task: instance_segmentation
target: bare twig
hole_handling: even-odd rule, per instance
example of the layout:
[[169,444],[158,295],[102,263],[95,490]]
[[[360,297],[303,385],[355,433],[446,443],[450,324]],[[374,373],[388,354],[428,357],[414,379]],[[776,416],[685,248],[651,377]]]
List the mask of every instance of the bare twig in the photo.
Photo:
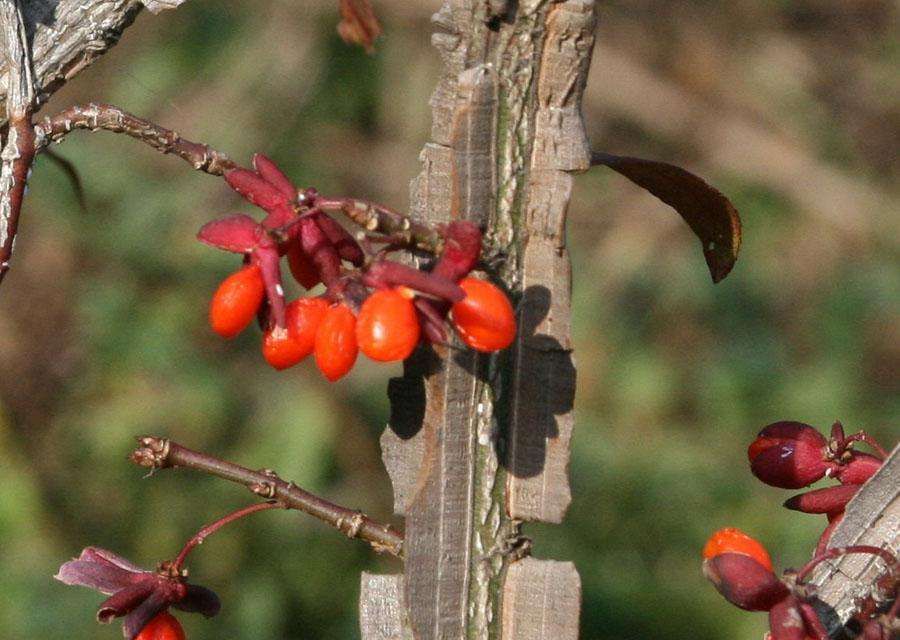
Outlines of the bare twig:
[[31,57],[25,29],[20,0],[3,0],[0,4],[0,31],[5,42],[3,53],[8,71],[8,91],[6,97],[6,111],[9,122],[3,147],[0,153],[0,225],[0,283],[8,270],[17,230],[26,181],[34,158],[34,132],[31,125],[31,118],[34,102],[34,89]]
[[320,196],[315,202],[318,207],[327,211],[340,211],[350,220],[369,231],[389,236],[392,244],[419,249],[435,254],[441,253],[443,239],[437,230],[428,225],[414,221],[413,219],[382,205],[351,198],[329,198]]
[[54,142],[60,142],[67,134],[76,129],[92,131],[103,130],[125,134],[147,144],[165,154],[172,154],[189,162],[195,169],[214,175],[223,175],[226,171],[239,167],[228,156],[204,144],[191,141],[183,138],[176,132],[129,113],[113,105],[98,103],[91,103],[87,105],[78,105],[70,107],[52,117],[45,118],[35,128],[36,141],[35,145],[39,150]]
[[268,500],[275,500],[288,508],[303,511],[333,526],[349,537],[365,540],[378,552],[387,552],[398,557],[403,556],[403,534],[375,521],[360,512],[334,504],[281,479],[272,471],[256,471],[189,449],[167,439],[150,436],[138,438],[139,446],[129,457],[135,464],[153,469],[183,467],[207,473],[246,486],[254,493]]

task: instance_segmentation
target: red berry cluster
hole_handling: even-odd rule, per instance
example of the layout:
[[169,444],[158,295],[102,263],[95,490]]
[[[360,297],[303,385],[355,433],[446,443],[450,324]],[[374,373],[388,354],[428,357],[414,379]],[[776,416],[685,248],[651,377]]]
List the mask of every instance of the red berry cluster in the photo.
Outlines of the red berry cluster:
[[[798,422],[783,421],[770,424],[762,430],[748,448],[748,456],[753,474],[764,483],[778,488],[795,489],[805,487],[825,477],[836,479],[839,485],[815,490],[794,496],[783,503],[786,508],[812,514],[825,514],[828,521],[816,547],[816,553],[824,551],[833,530],[843,517],[846,505],[862,485],[880,468],[885,453],[864,431],[847,437],[840,422],[833,424],[829,440],[810,425]],[[859,441],[867,442],[877,450],[878,456],[854,451],[852,446]]]
[[[887,572],[879,581],[875,594],[862,604],[854,622],[862,629],[865,640],[886,640],[897,636],[897,593],[900,582],[900,566],[891,552],[875,547],[862,546],[839,548],[827,548],[832,531],[843,516],[846,505],[859,489],[881,466],[885,453],[872,438],[862,432],[847,437],[840,423],[835,423],[828,439],[811,426],[796,422],[778,422],[766,426],[749,446],[748,453],[753,474],[767,484],[781,488],[798,489],[826,477],[837,479],[838,485],[797,495],[784,502],[787,508],[809,513],[826,515],[829,521],[819,540],[812,560],[799,571],[787,571],[782,578],[775,575],[769,554],[761,544],[738,529],[726,528],[715,532],[703,549],[703,569],[706,576],[729,602],[745,610],[769,612],[770,631],[766,640],[827,640],[829,636],[811,602],[815,592],[804,580],[820,562],[849,553],[865,553],[880,557],[887,566]],[[853,451],[855,442],[866,442],[878,452],[877,456]]]
[[[384,362],[405,360],[422,340],[445,344],[447,316],[463,342],[477,351],[492,352],[507,348],[514,338],[517,324],[509,298],[495,284],[469,276],[481,255],[481,231],[471,222],[453,222],[438,229],[443,246],[431,270],[420,270],[386,259],[388,253],[401,247],[389,237],[377,239],[387,245],[378,252],[371,250],[373,238],[357,240],[323,210],[339,200],[322,197],[315,189],[299,190],[268,158],[257,154],[253,159],[254,170],[239,168],[224,173],[226,182],[243,197],[267,212],[261,223],[246,215],[233,215],[206,224],[197,235],[200,240],[215,247],[244,255],[245,266],[222,282],[212,299],[209,321],[214,331],[227,339],[236,336],[257,317],[264,331],[262,351],[267,363],[279,370],[291,367],[313,353],[319,370],[333,382],[351,370],[360,351],[373,360]],[[306,290],[324,283],[324,294],[300,298],[286,304],[279,260],[285,256],[294,279]]]

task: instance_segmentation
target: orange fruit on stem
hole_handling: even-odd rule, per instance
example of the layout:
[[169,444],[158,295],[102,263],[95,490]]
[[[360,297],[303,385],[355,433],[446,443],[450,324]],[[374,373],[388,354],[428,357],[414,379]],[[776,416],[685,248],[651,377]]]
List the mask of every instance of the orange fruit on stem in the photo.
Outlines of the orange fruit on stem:
[[419,341],[421,330],[415,308],[409,295],[399,289],[386,289],[376,291],[367,298],[361,307],[356,324],[356,336],[360,351],[373,360],[385,362],[404,360],[412,353]]
[[466,293],[466,297],[452,306],[451,315],[453,323],[463,342],[473,349],[484,352],[494,352],[508,347],[513,341],[516,331],[516,322],[514,310],[506,294],[492,283],[471,277],[465,277],[458,283]]
[[321,298],[299,298],[286,306],[286,327],[282,328],[273,325],[265,332],[262,347],[264,358],[274,369],[281,370],[294,366],[308,356],[314,350],[315,338],[320,323],[329,307],[328,302]]
[[725,553],[733,553],[745,555],[754,559],[769,571],[773,570],[771,558],[763,545],[739,529],[730,527],[717,530],[709,539],[704,547],[702,554],[704,559],[709,559]]
[[185,640],[186,636],[182,627],[176,618],[167,612],[163,611],[150,620],[143,628],[134,640]]
[[351,309],[343,303],[338,303],[328,308],[323,317],[316,332],[314,348],[316,363],[319,369],[328,380],[333,382],[342,377],[353,368],[358,354],[358,347],[356,335],[356,317]]
[[263,299],[265,288],[260,268],[256,265],[247,265],[224,280],[213,296],[209,312],[209,318],[212,329],[223,338],[234,338],[252,322]]

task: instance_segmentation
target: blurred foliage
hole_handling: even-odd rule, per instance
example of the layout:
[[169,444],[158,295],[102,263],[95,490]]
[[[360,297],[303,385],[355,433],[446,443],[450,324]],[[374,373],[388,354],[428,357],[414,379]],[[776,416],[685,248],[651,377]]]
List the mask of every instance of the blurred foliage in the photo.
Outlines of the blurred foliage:
[[[712,529],[740,525],[768,544],[779,566],[797,566],[808,555],[823,520],[779,510],[785,493],[756,484],[747,468],[744,449],[759,427],[779,418],[798,419],[826,428],[837,417],[852,429],[866,427],[890,445],[897,440],[900,273],[897,268],[898,136],[896,4],[885,0],[713,1],[669,3],[611,0],[601,3],[601,26],[585,109],[594,144],[610,152],[658,158],[690,167],[730,195],[744,216],[744,254],[729,279],[713,288],[695,240],[673,213],[623,179],[601,169],[579,178],[571,214],[578,394],[572,470],[574,502],[563,526],[528,526],[538,556],[575,560],[584,582],[583,638],[757,639],[765,619],[730,608],[699,575],[699,549]],[[6,640],[116,638],[120,631],[93,623],[97,595],[52,581],[57,566],[88,544],[105,546],[148,566],[175,553],[181,542],[203,523],[249,500],[249,494],[217,480],[171,471],[146,479],[123,460],[136,433],[162,433],[252,467],[270,467],[316,492],[388,519],[391,494],[376,443],[387,417],[385,383],[394,370],[362,363],[344,383],[329,386],[307,365],[279,375],[264,367],[254,332],[224,344],[208,331],[205,317],[208,295],[235,264],[233,257],[201,246],[193,236],[205,220],[245,206],[219,182],[117,136],[74,134],[58,151],[79,166],[90,207],[82,214],[62,171],[42,157],[32,179],[14,267],[0,294],[0,541],[6,560],[0,579],[0,624]],[[374,57],[344,46],[333,33],[337,18],[332,1],[246,3],[193,0],[177,11],[141,16],[116,49],[54,97],[46,112],[77,101],[109,101],[243,158],[260,149],[288,168],[298,182],[403,207],[430,124],[428,97],[440,72],[427,21],[439,2],[376,1],[386,32]],[[399,566],[301,515],[272,512],[233,526],[199,550],[190,564],[196,580],[217,590],[226,604],[215,622],[186,617],[190,638],[355,638],[359,571],[396,571]]]

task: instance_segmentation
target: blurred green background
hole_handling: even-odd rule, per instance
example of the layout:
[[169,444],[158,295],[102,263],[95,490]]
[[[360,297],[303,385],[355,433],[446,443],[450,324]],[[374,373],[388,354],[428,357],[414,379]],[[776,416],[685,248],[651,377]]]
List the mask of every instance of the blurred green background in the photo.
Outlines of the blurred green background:
[[[695,239],[673,212],[617,175],[600,169],[578,178],[571,213],[576,358],[579,370],[572,466],[574,502],[563,526],[528,526],[538,556],[575,560],[584,582],[582,638],[759,639],[765,618],[729,607],[699,575],[699,548],[715,527],[738,525],[765,541],[779,566],[796,566],[805,560],[825,519],[788,513],[778,506],[789,494],[757,484],[748,471],[744,448],[758,429],[776,419],[797,419],[825,428],[835,419],[869,429],[889,446],[897,440],[900,276],[897,259],[900,202],[897,4],[888,0],[601,1],[600,31],[584,109],[593,142],[599,149],[672,161],[702,174],[731,196],[745,219],[744,251],[732,276],[713,287]],[[87,193],[88,212],[80,212],[65,176],[48,158],[39,158],[24,213],[14,266],[0,293],[0,594],[0,629],[5,640],[119,638],[119,630],[92,622],[98,595],[52,581],[57,566],[88,544],[104,546],[147,566],[172,555],[198,526],[249,500],[246,491],[206,477],[167,471],[147,480],[124,459],[138,433],[164,434],[252,467],[268,467],[334,500],[390,519],[390,490],[376,444],[388,414],[384,386],[399,369],[362,362],[342,384],[327,385],[309,363],[278,375],[262,363],[256,331],[227,344],[213,336],[206,323],[207,299],[236,261],[195,241],[195,231],[214,215],[249,210],[223,183],[123,137],[74,133],[57,151],[77,164]],[[141,16],[116,49],[55,96],[45,112],[88,100],[109,101],[246,160],[256,150],[274,157],[300,183],[403,207],[430,124],[428,98],[441,69],[430,39],[429,17],[439,1],[375,0],[386,31],[373,57],[338,41],[334,1],[191,1],[178,11]],[[214,622],[184,617],[191,639],[343,639],[356,637],[359,571],[399,571],[399,566],[302,515],[272,512],[232,527],[196,551],[191,574],[223,596],[223,613]]]

